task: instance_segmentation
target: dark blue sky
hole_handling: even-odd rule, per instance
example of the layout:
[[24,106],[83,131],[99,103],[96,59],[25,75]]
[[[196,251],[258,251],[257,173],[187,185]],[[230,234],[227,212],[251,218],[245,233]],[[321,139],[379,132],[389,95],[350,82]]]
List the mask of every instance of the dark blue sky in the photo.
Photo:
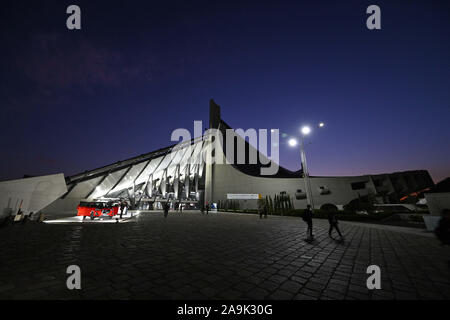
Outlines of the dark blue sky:
[[[353,175],[415,169],[428,169],[436,182],[450,175],[450,44],[450,7],[448,1],[416,0],[400,1],[203,1],[2,1],[0,62],[1,152],[0,179],[18,178],[25,174],[36,175],[60,172],[70,175],[167,146],[173,129],[183,127],[192,129],[194,120],[208,121],[208,102],[211,97],[222,106],[222,118],[235,128],[280,128],[281,132],[295,135],[302,124],[326,123],[326,128],[313,131],[307,151],[311,175]],[[82,11],[82,31],[66,30],[66,6],[78,4]],[[381,6],[382,30],[370,31],[365,26],[367,6],[372,4]],[[293,171],[300,168],[299,152],[282,144],[281,164]]]

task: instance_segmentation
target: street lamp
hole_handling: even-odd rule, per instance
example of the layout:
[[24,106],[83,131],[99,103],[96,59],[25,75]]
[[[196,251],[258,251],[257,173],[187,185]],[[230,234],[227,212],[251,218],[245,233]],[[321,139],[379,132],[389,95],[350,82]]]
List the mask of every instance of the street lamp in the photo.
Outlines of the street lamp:
[[300,146],[301,160],[303,172],[305,185],[307,200],[307,204],[310,205],[312,210],[314,210],[314,205],[311,187],[309,178],[309,174],[307,164],[305,151],[304,144],[304,138],[311,133],[311,128],[308,126],[303,126],[301,129],[302,137]]
[[[303,126],[300,131],[301,131],[301,137],[300,150],[301,160],[304,178],[306,192],[307,200],[307,204],[311,206],[311,209],[314,209],[314,204],[311,186],[309,176],[308,168],[306,158],[304,142],[305,136],[309,135],[312,131],[311,127],[307,126]],[[297,141],[295,138],[291,138],[288,142],[289,146],[294,147],[297,145]],[[317,125],[321,128],[326,125],[322,122]]]
[[289,146],[294,147],[297,145],[297,140],[293,138],[291,138],[288,142]]
[[302,136],[304,136],[310,134],[311,130],[312,129],[308,126],[304,126],[301,128]]

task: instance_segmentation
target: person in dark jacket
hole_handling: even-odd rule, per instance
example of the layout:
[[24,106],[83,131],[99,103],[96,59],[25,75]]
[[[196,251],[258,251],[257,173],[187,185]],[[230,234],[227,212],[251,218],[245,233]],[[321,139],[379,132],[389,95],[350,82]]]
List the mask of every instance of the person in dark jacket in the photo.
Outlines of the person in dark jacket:
[[167,202],[165,203],[163,209],[164,207],[164,217],[167,218],[170,206],[169,202]]
[[313,232],[312,213],[311,205],[307,205],[307,208],[304,210],[303,215],[303,219],[307,224],[307,231],[308,239],[311,240],[313,239]]
[[338,221],[336,216],[337,212],[334,210],[330,210],[328,213],[328,220],[330,225],[329,230],[329,235],[333,240],[332,233],[333,229],[337,229],[336,230],[340,237],[340,241],[344,239],[339,229],[338,225]]
[[123,201],[119,203],[121,204],[119,206],[120,212],[120,219],[122,219],[122,216],[124,212],[125,208],[125,202]]
[[259,210],[260,218],[261,220],[264,215],[264,218],[267,218],[268,210],[267,204],[265,203],[264,203]]

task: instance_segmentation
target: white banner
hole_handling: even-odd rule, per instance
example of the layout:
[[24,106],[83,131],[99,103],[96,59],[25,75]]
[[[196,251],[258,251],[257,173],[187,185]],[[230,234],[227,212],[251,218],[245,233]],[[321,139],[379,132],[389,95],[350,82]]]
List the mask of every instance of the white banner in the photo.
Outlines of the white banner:
[[238,199],[242,200],[253,199],[260,199],[262,198],[260,194],[227,194],[227,199]]

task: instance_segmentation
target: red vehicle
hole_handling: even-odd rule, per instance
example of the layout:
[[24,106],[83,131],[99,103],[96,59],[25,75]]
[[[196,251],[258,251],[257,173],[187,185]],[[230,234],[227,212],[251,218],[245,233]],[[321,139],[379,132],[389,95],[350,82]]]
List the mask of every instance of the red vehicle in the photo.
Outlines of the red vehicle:
[[78,210],[77,216],[83,216],[84,220],[88,215],[93,221],[95,217],[107,216],[111,217],[111,218],[119,213],[119,204],[111,202],[81,202],[77,207],[77,212]]

